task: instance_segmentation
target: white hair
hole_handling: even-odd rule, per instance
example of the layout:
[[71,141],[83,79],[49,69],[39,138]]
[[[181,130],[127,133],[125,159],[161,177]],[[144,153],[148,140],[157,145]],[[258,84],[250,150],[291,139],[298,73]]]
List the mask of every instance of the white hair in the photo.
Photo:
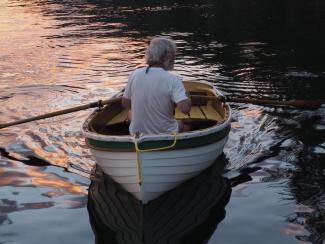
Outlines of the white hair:
[[160,38],[155,38],[151,40],[150,44],[146,51],[145,60],[148,65],[156,64],[160,64],[164,62],[163,58],[164,59],[166,54],[170,54],[174,56],[176,53],[176,45],[172,40],[165,38],[164,38],[158,37]]

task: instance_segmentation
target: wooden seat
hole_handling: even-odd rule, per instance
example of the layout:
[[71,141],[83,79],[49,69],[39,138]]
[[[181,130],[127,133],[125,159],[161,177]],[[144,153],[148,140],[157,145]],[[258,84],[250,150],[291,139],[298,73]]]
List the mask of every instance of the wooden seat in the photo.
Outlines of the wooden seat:
[[175,118],[178,119],[182,120],[183,119],[194,119],[209,120],[220,121],[224,119],[222,117],[213,107],[209,106],[193,106],[190,111],[189,116],[179,111],[177,107],[175,110]]
[[[181,113],[178,108],[175,108],[175,118],[179,120],[185,119],[204,120],[209,120],[220,121],[224,119],[222,117],[213,107],[209,106],[192,106],[189,115]],[[124,110],[119,113],[112,118],[107,124],[107,125],[111,125],[119,123],[124,122],[128,119],[128,110]]]
[[190,117],[188,115],[184,114],[181,112],[180,112],[178,108],[175,108],[175,118],[178,119],[187,119]]
[[191,107],[190,114],[190,118],[193,119],[206,119],[206,117],[205,115],[202,111],[199,106],[193,106],[195,107]]
[[223,120],[222,116],[212,107],[210,106],[202,106],[200,107],[203,112],[205,115],[207,119],[212,120],[219,121]]

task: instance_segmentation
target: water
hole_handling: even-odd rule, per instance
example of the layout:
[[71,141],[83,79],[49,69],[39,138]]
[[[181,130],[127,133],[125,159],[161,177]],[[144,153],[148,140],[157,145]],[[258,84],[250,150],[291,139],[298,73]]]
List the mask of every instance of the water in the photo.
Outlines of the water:
[[[254,98],[289,99],[324,99],[325,57],[324,41],[325,5],[322,1],[254,1],[153,1],[149,3],[140,1],[100,1],[0,0],[0,123],[7,122],[110,97],[115,91],[124,86],[130,72],[143,65],[144,50],[152,37],[157,35],[171,37],[177,42],[178,50],[174,73],[185,79],[197,79],[213,82],[227,95]],[[229,141],[224,151],[227,158],[227,177],[234,178],[240,171],[260,167],[249,172],[251,179],[241,184],[234,184],[225,217],[212,232],[208,243],[323,243],[325,238],[324,168],[325,150],[325,105],[316,110],[300,110],[286,107],[278,108],[246,104],[232,104],[234,115]],[[0,130],[0,243],[73,243],[95,243],[95,238],[87,212],[89,173],[95,164],[80,132],[80,126],[90,111],[82,111],[76,113],[12,127]]]

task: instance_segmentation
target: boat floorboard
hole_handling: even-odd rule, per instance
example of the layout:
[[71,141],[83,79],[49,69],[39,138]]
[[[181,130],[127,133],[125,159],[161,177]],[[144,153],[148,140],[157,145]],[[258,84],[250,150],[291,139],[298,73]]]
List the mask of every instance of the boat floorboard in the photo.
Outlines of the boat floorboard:
[[128,110],[123,110],[123,111],[119,113],[112,119],[106,124],[109,125],[110,125],[123,122],[127,120],[128,118]]

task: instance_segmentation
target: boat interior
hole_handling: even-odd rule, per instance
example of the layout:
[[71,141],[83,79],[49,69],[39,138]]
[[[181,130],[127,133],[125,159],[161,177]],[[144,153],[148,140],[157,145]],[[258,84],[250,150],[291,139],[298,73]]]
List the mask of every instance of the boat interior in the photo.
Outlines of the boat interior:
[[[191,131],[205,129],[216,125],[217,124],[222,124],[228,116],[228,107],[226,106],[218,99],[216,94],[211,85],[198,82],[184,82],[185,89],[189,92],[192,102],[190,113],[186,115],[179,111],[176,106],[174,113],[176,119],[184,122],[189,127]],[[106,135],[129,135],[129,111],[121,106],[121,102],[114,102],[116,103],[109,104],[102,109],[93,117],[89,123],[89,128],[91,131]]]

